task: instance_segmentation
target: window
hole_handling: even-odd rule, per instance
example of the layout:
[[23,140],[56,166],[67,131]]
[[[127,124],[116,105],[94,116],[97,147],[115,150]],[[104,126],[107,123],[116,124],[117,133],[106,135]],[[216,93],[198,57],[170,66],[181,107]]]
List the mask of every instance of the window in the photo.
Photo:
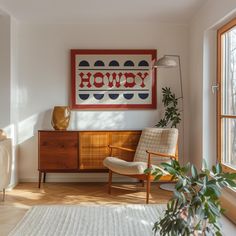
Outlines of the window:
[[218,84],[219,86],[217,114],[218,126],[218,158],[222,165],[225,171],[232,171],[236,172],[236,18],[222,27],[218,31]]

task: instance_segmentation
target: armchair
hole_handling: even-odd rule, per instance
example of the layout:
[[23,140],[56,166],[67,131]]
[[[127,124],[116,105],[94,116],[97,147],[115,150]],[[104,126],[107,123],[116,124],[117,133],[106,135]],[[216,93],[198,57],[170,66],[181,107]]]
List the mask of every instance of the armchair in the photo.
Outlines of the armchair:
[[5,198],[5,190],[8,186],[10,183],[11,174],[12,156],[12,143],[11,139],[6,139],[6,138],[0,141],[0,192],[1,190],[3,191],[3,195],[2,199],[4,202]]
[[[178,160],[178,150],[177,146],[178,138],[178,130],[174,128],[145,128],[142,132],[136,151],[125,147],[110,146],[110,156],[104,159],[103,165],[109,169],[108,192],[111,195],[112,174],[114,173],[138,179],[142,181],[146,181],[146,203],[149,204],[149,197],[151,182],[154,178],[151,174],[145,174],[144,171],[147,168],[161,168],[160,163],[169,161],[173,158]],[[128,162],[121,159],[117,157],[113,157],[112,154],[114,148],[123,150],[129,152],[135,152],[134,158],[132,162]],[[160,181],[170,181],[172,176],[166,174],[161,177]]]

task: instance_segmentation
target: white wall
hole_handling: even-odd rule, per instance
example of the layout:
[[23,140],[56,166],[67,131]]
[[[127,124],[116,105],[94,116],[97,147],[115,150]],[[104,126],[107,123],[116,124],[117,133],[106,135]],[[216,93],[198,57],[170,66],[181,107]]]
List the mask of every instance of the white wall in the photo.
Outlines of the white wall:
[[208,0],[194,17],[190,25],[190,85],[189,90],[190,94],[188,108],[190,116],[189,130],[190,138],[190,153],[191,161],[200,168],[202,161],[202,157],[209,160],[211,164],[216,160],[216,97],[211,92],[211,87],[216,81],[216,31],[225,21],[230,19],[235,15],[236,5],[236,0]]
[[11,187],[15,186],[18,182],[18,163],[19,159],[18,152],[18,135],[17,131],[18,123],[18,112],[19,114],[18,105],[18,72],[17,68],[18,60],[17,54],[18,50],[18,25],[16,20],[12,17],[11,18],[11,40],[10,38],[11,48],[10,54],[11,60],[11,90],[10,97],[11,105],[10,110],[11,114],[10,127],[8,128],[9,132],[8,132],[10,137],[12,138],[13,149],[12,156],[13,154],[12,163],[12,170]]
[[[50,129],[51,109],[56,105],[65,105],[69,103],[70,91],[70,49],[157,49],[160,56],[164,54],[179,54],[181,58],[183,74],[185,95],[187,98],[188,76],[188,29],[186,25],[163,24],[112,24],[94,25],[90,24],[84,25],[52,25],[20,24],[18,28],[18,71],[19,78],[18,82],[19,90],[19,118],[18,133],[20,161],[19,166],[20,169],[19,174],[21,181],[37,181],[38,176],[37,167],[37,129]],[[160,109],[156,110],[116,111],[87,111],[73,112],[71,122],[70,129],[96,129],[141,129],[148,126],[153,126],[158,122],[159,118]],[[161,107],[161,87],[170,85],[172,89],[178,96],[180,92],[179,87],[178,67],[177,69],[163,70],[158,72],[158,106]],[[82,181],[89,178],[104,180],[103,174],[83,174],[79,175],[61,174],[51,174],[48,179],[64,181],[70,180]],[[187,136],[186,134],[185,153],[186,158],[188,150]]]
[[10,124],[10,101],[11,103],[10,96],[11,92],[10,77],[10,45],[10,17],[7,15],[4,14],[0,15],[0,68],[0,128],[4,128]]
[[15,20],[6,13],[1,11],[0,14],[0,128],[6,132],[8,137],[12,139],[13,146],[12,155],[12,172],[10,188],[11,187],[15,186],[18,181],[17,155],[17,142],[16,129],[18,113],[17,106],[17,93],[18,85],[17,87],[16,64],[17,58],[16,54],[17,48],[17,24]]

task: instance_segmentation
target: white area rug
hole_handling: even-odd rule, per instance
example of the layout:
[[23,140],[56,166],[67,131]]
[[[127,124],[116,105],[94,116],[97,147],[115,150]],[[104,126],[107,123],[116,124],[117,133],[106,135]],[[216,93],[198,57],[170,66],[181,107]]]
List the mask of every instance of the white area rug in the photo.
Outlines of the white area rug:
[[77,236],[75,235],[82,236],[149,236],[153,235],[152,228],[157,219],[162,215],[166,205],[118,205],[102,206],[98,205],[94,206],[82,206],[78,205],[74,206],[67,205],[59,206],[55,205],[53,206],[36,206],[31,208],[10,234],[9,236]]

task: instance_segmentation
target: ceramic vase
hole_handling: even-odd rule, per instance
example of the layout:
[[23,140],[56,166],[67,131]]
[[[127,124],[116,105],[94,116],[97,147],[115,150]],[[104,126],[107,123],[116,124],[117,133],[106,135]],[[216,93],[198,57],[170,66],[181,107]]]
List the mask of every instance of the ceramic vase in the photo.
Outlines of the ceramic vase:
[[67,106],[55,106],[53,110],[51,123],[54,129],[57,130],[66,130],[68,128],[70,119],[71,112],[69,107]]

